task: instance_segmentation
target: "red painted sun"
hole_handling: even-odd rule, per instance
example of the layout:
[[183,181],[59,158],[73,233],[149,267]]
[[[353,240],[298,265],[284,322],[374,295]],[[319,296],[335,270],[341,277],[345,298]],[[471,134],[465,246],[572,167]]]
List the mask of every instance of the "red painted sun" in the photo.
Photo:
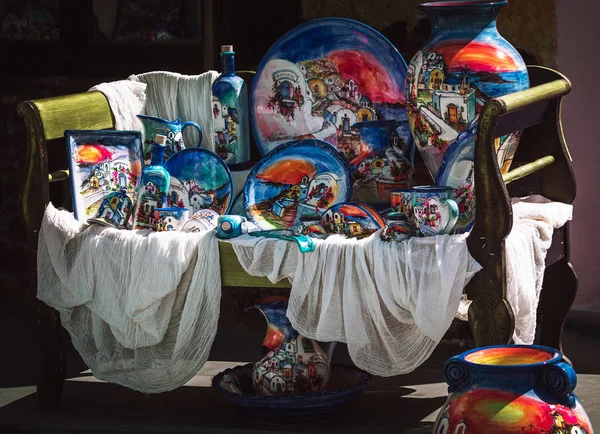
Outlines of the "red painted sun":
[[112,158],[112,153],[104,147],[100,145],[90,144],[83,144],[76,148],[75,156],[75,160],[77,163],[96,164],[103,160]]
[[461,41],[451,40],[452,41],[443,42],[435,47],[434,51],[443,55],[445,63],[455,65],[457,70],[461,69],[466,65],[469,70],[475,72],[513,72],[521,69],[515,58],[507,51],[500,47],[494,46],[484,43],[471,41],[466,43]]
[[368,53],[349,50],[338,50],[330,52],[328,57],[337,67],[344,80],[353,79],[359,87],[360,92],[364,94],[373,102],[404,103],[405,101],[404,96],[397,79],[394,79],[375,57]]
[[317,173],[317,169],[310,163],[304,160],[296,159],[287,159],[276,162],[258,174],[257,178],[270,182],[286,184],[299,184],[304,176],[308,175],[310,179]]

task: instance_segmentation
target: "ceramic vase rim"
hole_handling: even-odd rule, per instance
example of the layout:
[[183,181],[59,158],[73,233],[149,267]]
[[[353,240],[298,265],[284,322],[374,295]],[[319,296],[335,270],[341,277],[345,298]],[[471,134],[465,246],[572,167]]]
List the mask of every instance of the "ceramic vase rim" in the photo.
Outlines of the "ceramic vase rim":
[[452,187],[446,186],[438,186],[433,185],[429,186],[415,186],[408,190],[409,191],[413,191],[417,193],[422,192],[451,192],[454,190]]
[[[469,350],[459,355],[459,359],[464,363],[473,368],[501,370],[516,370],[526,368],[526,369],[549,365],[559,362],[563,359],[562,353],[557,349],[550,347],[538,345],[523,345],[508,344],[504,345],[499,345],[480,347]],[[522,348],[547,352],[550,356],[550,359],[539,362],[515,364],[509,365],[478,363],[467,360],[468,356],[474,353],[495,349],[498,348],[507,349],[518,348]]]
[[445,1],[435,1],[423,3],[420,4],[419,7],[425,9],[439,9],[443,8],[448,9],[457,9],[463,7],[477,7],[504,6],[508,4],[508,0],[497,0],[499,1],[491,0],[449,0]]

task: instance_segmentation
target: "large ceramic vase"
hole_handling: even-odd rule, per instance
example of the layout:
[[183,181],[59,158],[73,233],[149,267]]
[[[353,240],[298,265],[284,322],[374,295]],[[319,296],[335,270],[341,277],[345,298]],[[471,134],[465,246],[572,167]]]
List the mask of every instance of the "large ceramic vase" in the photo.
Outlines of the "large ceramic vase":
[[267,332],[262,344],[266,352],[253,366],[253,381],[256,395],[270,395],[293,394],[313,392],[320,392],[326,389],[330,374],[330,358],[336,342],[329,343],[327,349],[322,348],[318,342],[300,335],[292,326],[286,315],[287,301],[279,301],[265,302],[252,307],[258,309],[262,312],[268,323]]
[[577,383],[576,373],[557,350],[548,347],[520,345],[499,346],[476,348],[447,360],[444,369],[444,377],[449,386],[450,395],[440,411],[432,434],[482,434],[486,433],[505,434],[593,434],[591,424],[583,408],[573,392]]
[[[474,218],[473,183],[473,173],[474,143],[478,118],[485,103],[488,99],[523,90],[529,87],[529,79],[525,63],[517,51],[497,32],[496,18],[501,9],[508,3],[504,1],[443,1],[420,4],[431,21],[432,31],[430,39],[412,59],[407,71],[405,89],[407,113],[417,149],[437,185],[448,185],[457,190],[457,202],[462,212],[457,225],[458,229],[468,227]],[[516,133],[495,139],[499,165],[503,173],[508,171],[519,141],[520,133]]]

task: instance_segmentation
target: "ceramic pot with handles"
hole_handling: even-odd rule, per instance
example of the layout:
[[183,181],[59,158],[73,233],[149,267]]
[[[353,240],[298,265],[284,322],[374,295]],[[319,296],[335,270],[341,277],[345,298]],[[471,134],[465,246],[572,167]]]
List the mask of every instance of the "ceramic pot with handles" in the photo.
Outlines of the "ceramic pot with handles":
[[449,397],[440,412],[435,423],[433,434],[468,434],[483,433],[506,434],[593,434],[591,423],[574,392],[577,382],[577,376],[572,366],[566,362],[561,353],[553,348],[530,345],[502,345],[473,349],[451,358],[445,363],[444,376],[449,386]]

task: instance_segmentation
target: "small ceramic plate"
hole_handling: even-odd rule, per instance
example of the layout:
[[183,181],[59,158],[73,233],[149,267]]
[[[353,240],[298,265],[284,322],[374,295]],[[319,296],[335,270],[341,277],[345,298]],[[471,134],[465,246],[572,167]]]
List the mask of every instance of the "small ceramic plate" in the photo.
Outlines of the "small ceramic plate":
[[171,207],[189,208],[191,213],[195,213],[203,209],[211,209],[221,215],[228,214],[232,202],[233,184],[230,172],[227,166],[220,157],[214,153],[205,149],[196,147],[182,150],[175,153],[166,161],[164,167],[171,174],[169,190],[167,197],[167,206]]
[[347,162],[333,146],[325,142],[313,139],[297,140],[279,146],[273,150],[254,166],[247,179],[244,189],[244,209],[247,216],[253,220],[256,225],[265,230],[296,228],[303,216],[318,216],[333,204],[347,201],[351,196],[351,180],[350,169]]
[[443,162],[436,176],[436,185],[441,186],[448,186],[454,188],[454,198],[459,208],[459,217],[452,233],[461,233],[469,230],[474,222],[475,212],[474,171],[474,148],[475,144],[474,133],[474,129],[463,131],[456,142],[449,147],[444,156]]
[[[359,203],[347,202],[334,205],[324,212],[320,220],[320,225],[324,228],[326,233],[331,233],[344,234],[348,237],[353,238],[363,238],[371,235],[386,224],[376,211],[367,209],[363,207]],[[377,219],[372,212],[379,217]]]
[[66,130],[65,135],[69,160],[70,176],[72,191],[74,215],[77,220],[84,222],[89,218],[96,217],[100,205],[103,199],[107,194],[124,189],[129,197],[133,202],[135,188],[143,167],[141,132],[137,131],[95,130]]

